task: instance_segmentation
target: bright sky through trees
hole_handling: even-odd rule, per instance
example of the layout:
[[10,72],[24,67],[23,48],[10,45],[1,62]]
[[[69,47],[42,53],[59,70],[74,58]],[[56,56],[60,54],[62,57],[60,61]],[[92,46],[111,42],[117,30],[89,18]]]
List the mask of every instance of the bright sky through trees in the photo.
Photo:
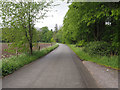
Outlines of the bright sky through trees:
[[59,4],[59,5],[52,7],[50,11],[47,12],[47,16],[49,16],[44,18],[46,19],[40,20],[37,22],[36,23],[35,27],[37,28],[41,28],[45,26],[48,26],[49,29],[53,29],[54,31],[55,24],[58,24],[58,27],[62,25],[63,24],[63,20],[65,15],[69,8],[67,7],[71,4],[69,3],[68,5],[66,1],[61,2],[63,1],[57,1],[55,2],[54,0],[54,4]]

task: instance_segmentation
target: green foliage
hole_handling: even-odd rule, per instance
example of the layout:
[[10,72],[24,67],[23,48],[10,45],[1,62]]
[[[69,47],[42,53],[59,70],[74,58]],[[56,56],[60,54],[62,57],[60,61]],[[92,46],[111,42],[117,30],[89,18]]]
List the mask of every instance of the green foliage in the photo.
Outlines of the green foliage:
[[53,31],[48,29],[48,27],[46,26],[41,28],[40,29],[38,32],[38,41],[41,42],[51,42],[51,40],[53,36]]
[[76,47],[82,47],[87,43],[83,40],[79,41],[77,44],[76,42]]
[[[37,34],[36,36],[36,29],[34,28],[35,22],[38,19],[42,19],[44,17],[50,3],[51,2],[44,2],[46,1],[38,2],[27,2],[23,0],[23,2],[19,2],[18,0],[17,4],[15,1],[11,2],[1,2],[2,7],[0,8],[2,12],[1,11],[2,15],[1,14],[2,21],[2,25],[3,37],[3,41],[11,42],[12,43],[11,47],[17,48],[19,50],[23,50],[28,51],[29,48],[29,51],[32,55],[32,49],[33,45],[32,44],[37,41],[36,38]],[[41,12],[41,14],[38,13]],[[27,47],[26,45],[27,43]],[[20,49],[21,48],[23,49]]]
[[[119,25],[120,21],[118,18],[120,18],[120,2],[114,3],[116,2],[107,2],[109,3],[103,2],[73,2],[69,7],[69,9],[64,18],[64,21],[62,29],[62,42],[64,43],[75,44],[79,46],[83,43],[78,41],[83,40],[89,43],[89,42],[98,41],[103,41],[111,44],[110,48],[111,48],[113,56],[114,55],[118,55],[118,48],[119,42],[118,35],[119,37],[118,33],[120,29]],[[108,24],[108,22],[112,24],[110,25],[111,24],[106,25],[105,23],[107,22]]]
[[110,48],[111,50],[110,45],[110,44],[106,42],[98,41],[94,42],[91,42],[86,45],[85,44],[84,51],[86,52],[93,56],[98,55],[104,56],[109,55],[110,55],[110,50],[111,52]]
[[2,69],[2,76],[5,76],[12,73],[17,70],[21,67],[25,65],[25,64],[29,64],[30,62],[34,61],[39,58],[45,55],[53,50],[58,47],[58,44],[55,45],[50,47],[49,47],[40,51],[35,51],[34,50],[33,55],[30,55],[26,53],[27,54],[22,54],[17,57],[15,56],[9,57],[11,58],[6,58],[1,60],[0,63],[2,63],[2,65],[0,65],[0,72]]
[[119,56],[109,56],[111,57],[106,56],[102,56],[98,55],[94,56],[94,57],[85,52],[84,52],[83,48],[85,47],[79,47],[81,48],[74,46],[76,45],[68,45],[80,58],[81,60],[90,61],[104,66],[113,68],[114,69],[120,69],[119,65],[118,64],[119,61],[117,60],[119,60],[118,57]]
[[60,28],[57,32],[54,38],[56,41],[57,42],[62,43],[62,37],[63,31],[62,33],[62,28]]
[[51,38],[51,42],[57,42],[52,38]]

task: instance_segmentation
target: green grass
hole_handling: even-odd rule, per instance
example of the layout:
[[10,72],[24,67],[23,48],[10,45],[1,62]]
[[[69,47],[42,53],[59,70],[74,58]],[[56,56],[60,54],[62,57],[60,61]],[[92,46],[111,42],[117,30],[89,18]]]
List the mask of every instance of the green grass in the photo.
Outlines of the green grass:
[[102,56],[96,55],[97,56],[92,56],[87,53],[83,51],[83,47],[75,47],[75,45],[68,45],[79,57],[81,60],[90,61],[98,64],[103,65],[107,67],[113,68],[114,69],[120,69],[120,68],[118,68],[118,56],[109,56],[111,57],[106,56]]
[[59,46],[57,43],[56,45],[43,49],[40,51],[35,51],[34,50],[33,55],[26,54],[22,54],[17,57],[15,56],[13,56],[9,58],[2,59],[0,62],[0,67],[3,67],[1,68],[3,69],[0,68],[1,70],[0,71],[2,71],[2,75],[0,76],[5,76],[10,74],[17,70],[21,67],[22,67],[27,64],[28,64],[33,61],[34,61],[43,56],[44,56]]

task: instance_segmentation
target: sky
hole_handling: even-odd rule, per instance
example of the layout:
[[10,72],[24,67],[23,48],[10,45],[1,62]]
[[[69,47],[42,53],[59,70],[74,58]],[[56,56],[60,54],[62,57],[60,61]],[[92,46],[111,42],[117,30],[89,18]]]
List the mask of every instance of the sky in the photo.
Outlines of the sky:
[[52,4],[60,4],[56,6],[54,6],[49,12],[48,11],[46,15],[49,17],[45,17],[43,20],[39,20],[39,21],[35,23],[35,27],[38,28],[38,29],[43,27],[46,26],[50,29],[49,30],[53,29],[53,31],[56,23],[58,25],[58,29],[61,25],[62,26],[64,18],[64,17],[66,14],[69,8],[68,5],[69,7],[70,3],[68,4],[64,1],[65,2],[59,1],[57,1]]

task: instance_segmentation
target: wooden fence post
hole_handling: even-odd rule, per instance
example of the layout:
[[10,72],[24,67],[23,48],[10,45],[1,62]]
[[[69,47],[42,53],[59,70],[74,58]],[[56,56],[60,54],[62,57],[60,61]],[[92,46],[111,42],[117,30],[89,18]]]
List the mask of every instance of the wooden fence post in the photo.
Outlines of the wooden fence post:
[[18,50],[16,48],[16,54],[18,58]]
[[39,45],[39,49],[40,51],[40,47]]

